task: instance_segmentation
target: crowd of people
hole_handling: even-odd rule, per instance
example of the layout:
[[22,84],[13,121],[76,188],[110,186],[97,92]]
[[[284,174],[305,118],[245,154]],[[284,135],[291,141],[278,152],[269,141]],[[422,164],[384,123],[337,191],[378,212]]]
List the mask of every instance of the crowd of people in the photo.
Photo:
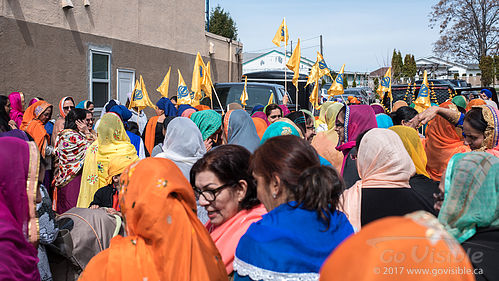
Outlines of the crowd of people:
[[223,115],[205,105],[191,106],[177,103],[176,97],[162,98],[156,103],[155,116],[148,119],[143,111],[112,99],[104,105],[95,123],[95,104],[87,100],[78,103],[70,96],[61,99],[57,109],[40,97],[31,99],[27,106],[23,92],[15,92],[0,98],[0,280],[235,280],[438,280],[499,280],[499,271],[495,266],[499,254],[499,111],[487,92],[480,98],[469,100],[463,95],[420,111],[401,101],[395,102],[390,112],[379,104],[359,104],[357,100],[323,103],[316,115],[307,110],[292,111],[284,104],[258,105],[249,110],[234,102]]

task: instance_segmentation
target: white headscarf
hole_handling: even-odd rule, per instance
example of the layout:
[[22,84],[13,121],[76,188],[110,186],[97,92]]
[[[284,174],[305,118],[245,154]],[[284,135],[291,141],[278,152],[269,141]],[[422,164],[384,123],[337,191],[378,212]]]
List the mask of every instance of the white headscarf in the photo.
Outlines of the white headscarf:
[[184,117],[177,117],[171,121],[168,125],[163,145],[163,152],[158,154],[156,157],[166,158],[173,161],[179,168],[187,179],[189,180],[189,176],[190,170],[196,161],[203,157],[206,151],[201,132],[194,122],[188,118]]

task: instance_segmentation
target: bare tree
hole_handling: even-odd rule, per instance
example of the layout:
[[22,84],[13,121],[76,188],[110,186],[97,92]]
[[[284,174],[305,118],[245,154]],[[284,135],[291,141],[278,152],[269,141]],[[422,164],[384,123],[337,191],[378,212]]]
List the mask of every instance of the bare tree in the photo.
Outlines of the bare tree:
[[493,55],[498,54],[499,42],[499,0],[440,0],[432,9],[430,16],[430,27],[433,28],[439,24],[441,38],[434,43],[434,52],[441,56],[448,56],[453,57],[462,62],[479,62],[482,56]]

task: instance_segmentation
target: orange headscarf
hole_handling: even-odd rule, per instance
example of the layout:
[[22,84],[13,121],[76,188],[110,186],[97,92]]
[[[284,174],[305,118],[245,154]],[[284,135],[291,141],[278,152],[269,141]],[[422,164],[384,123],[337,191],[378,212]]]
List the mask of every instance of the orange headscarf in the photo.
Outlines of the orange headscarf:
[[127,237],[118,236],[112,239],[109,248],[101,252],[90,261],[80,277],[80,281],[93,280],[146,280],[150,281],[163,280],[227,280],[227,275],[223,261],[208,233],[196,215],[196,203],[192,188],[176,165],[172,161],[161,158],[147,158],[129,166],[122,174],[121,178],[120,205],[126,221]]
[[199,110],[197,111],[209,110],[210,108],[209,106],[203,105],[195,105],[197,106],[193,106],[197,109]]
[[392,107],[392,112],[398,111],[397,110],[401,107],[408,106],[407,102],[406,102],[403,100],[399,100],[395,102]]
[[267,127],[266,121],[260,118],[254,117],[252,119],[255,125],[258,136],[262,139],[264,133],[268,126]]
[[486,105],[486,102],[484,100],[480,99],[474,99],[472,100],[468,103],[466,107],[466,111],[468,111],[473,107],[475,106]]
[[474,281],[473,268],[467,255],[456,240],[449,235],[435,217],[423,211],[418,211],[402,217],[389,217],[378,220],[367,225],[358,233],[345,240],[330,256],[323,265],[320,272],[320,281],[356,281],[400,280],[407,281],[412,280],[416,281],[437,280]]
[[50,107],[53,106],[45,101],[38,101],[27,108],[24,114],[20,129],[23,130],[31,136],[34,140],[38,147],[40,152],[45,156],[45,148],[48,144],[49,136],[46,131],[42,122],[38,119],[43,112]]
[[[426,169],[431,179],[439,182],[443,172],[446,168],[448,162],[453,155],[457,153],[468,152],[470,151],[469,147],[464,144],[462,136],[457,130],[456,126],[437,114],[437,116],[429,122],[426,131],[425,151],[427,156],[427,162]],[[440,107],[448,108],[451,103],[449,101],[440,105]]]
[[150,118],[146,126],[144,133],[144,144],[149,154],[151,154],[154,147],[156,133],[156,129],[157,123],[159,116],[155,116]]
[[64,102],[67,100],[71,100],[73,103],[73,105],[76,105],[73,98],[69,96],[65,96],[67,97],[62,98],[59,103],[59,109],[61,118],[65,118],[66,116],[66,114],[64,114],[64,108],[63,110]]

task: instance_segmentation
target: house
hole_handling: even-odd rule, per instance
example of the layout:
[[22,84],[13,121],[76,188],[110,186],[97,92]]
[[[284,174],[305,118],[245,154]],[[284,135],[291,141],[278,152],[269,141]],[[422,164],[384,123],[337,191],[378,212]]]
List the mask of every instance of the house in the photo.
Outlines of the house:
[[76,102],[88,99],[92,100],[98,109],[111,99],[119,99],[123,104],[134,87],[135,80],[142,74],[152,102],[156,102],[161,97],[155,90],[161,83],[170,66],[172,70],[169,96],[175,95],[178,81],[177,70],[179,68],[189,88],[195,59],[198,51],[206,62],[211,62],[212,82],[240,81],[242,62],[241,53],[242,47],[241,43],[205,31],[205,2],[196,0],[154,1],[126,0],[117,1],[105,0],[0,0],[0,67],[2,71],[0,75],[0,93],[6,95],[13,91],[23,91],[28,99],[39,96],[56,105],[63,96],[73,96]]
[[[284,63],[284,52],[274,50],[264,53],[243,53],[243,58],[242,69],[243,75],[248,73],[255,72],[265,71],[284,70],[288,70]],[[315,62],[304,57],[301,56],[299,73],[307,76]],[[286,62],[290,59],[291,53],[287,53],[286,58]]]
[[427,56],[416,60],[417,72],[416,79],[421,79],[425,69],[426,70],[430,78],[435,79],[456,79],[456,78],[464,80],[474,86],[480,86],[480,80],[481,72],[477,64],[463,64],[455,62],[448,61],[438,57],[434,56]]

